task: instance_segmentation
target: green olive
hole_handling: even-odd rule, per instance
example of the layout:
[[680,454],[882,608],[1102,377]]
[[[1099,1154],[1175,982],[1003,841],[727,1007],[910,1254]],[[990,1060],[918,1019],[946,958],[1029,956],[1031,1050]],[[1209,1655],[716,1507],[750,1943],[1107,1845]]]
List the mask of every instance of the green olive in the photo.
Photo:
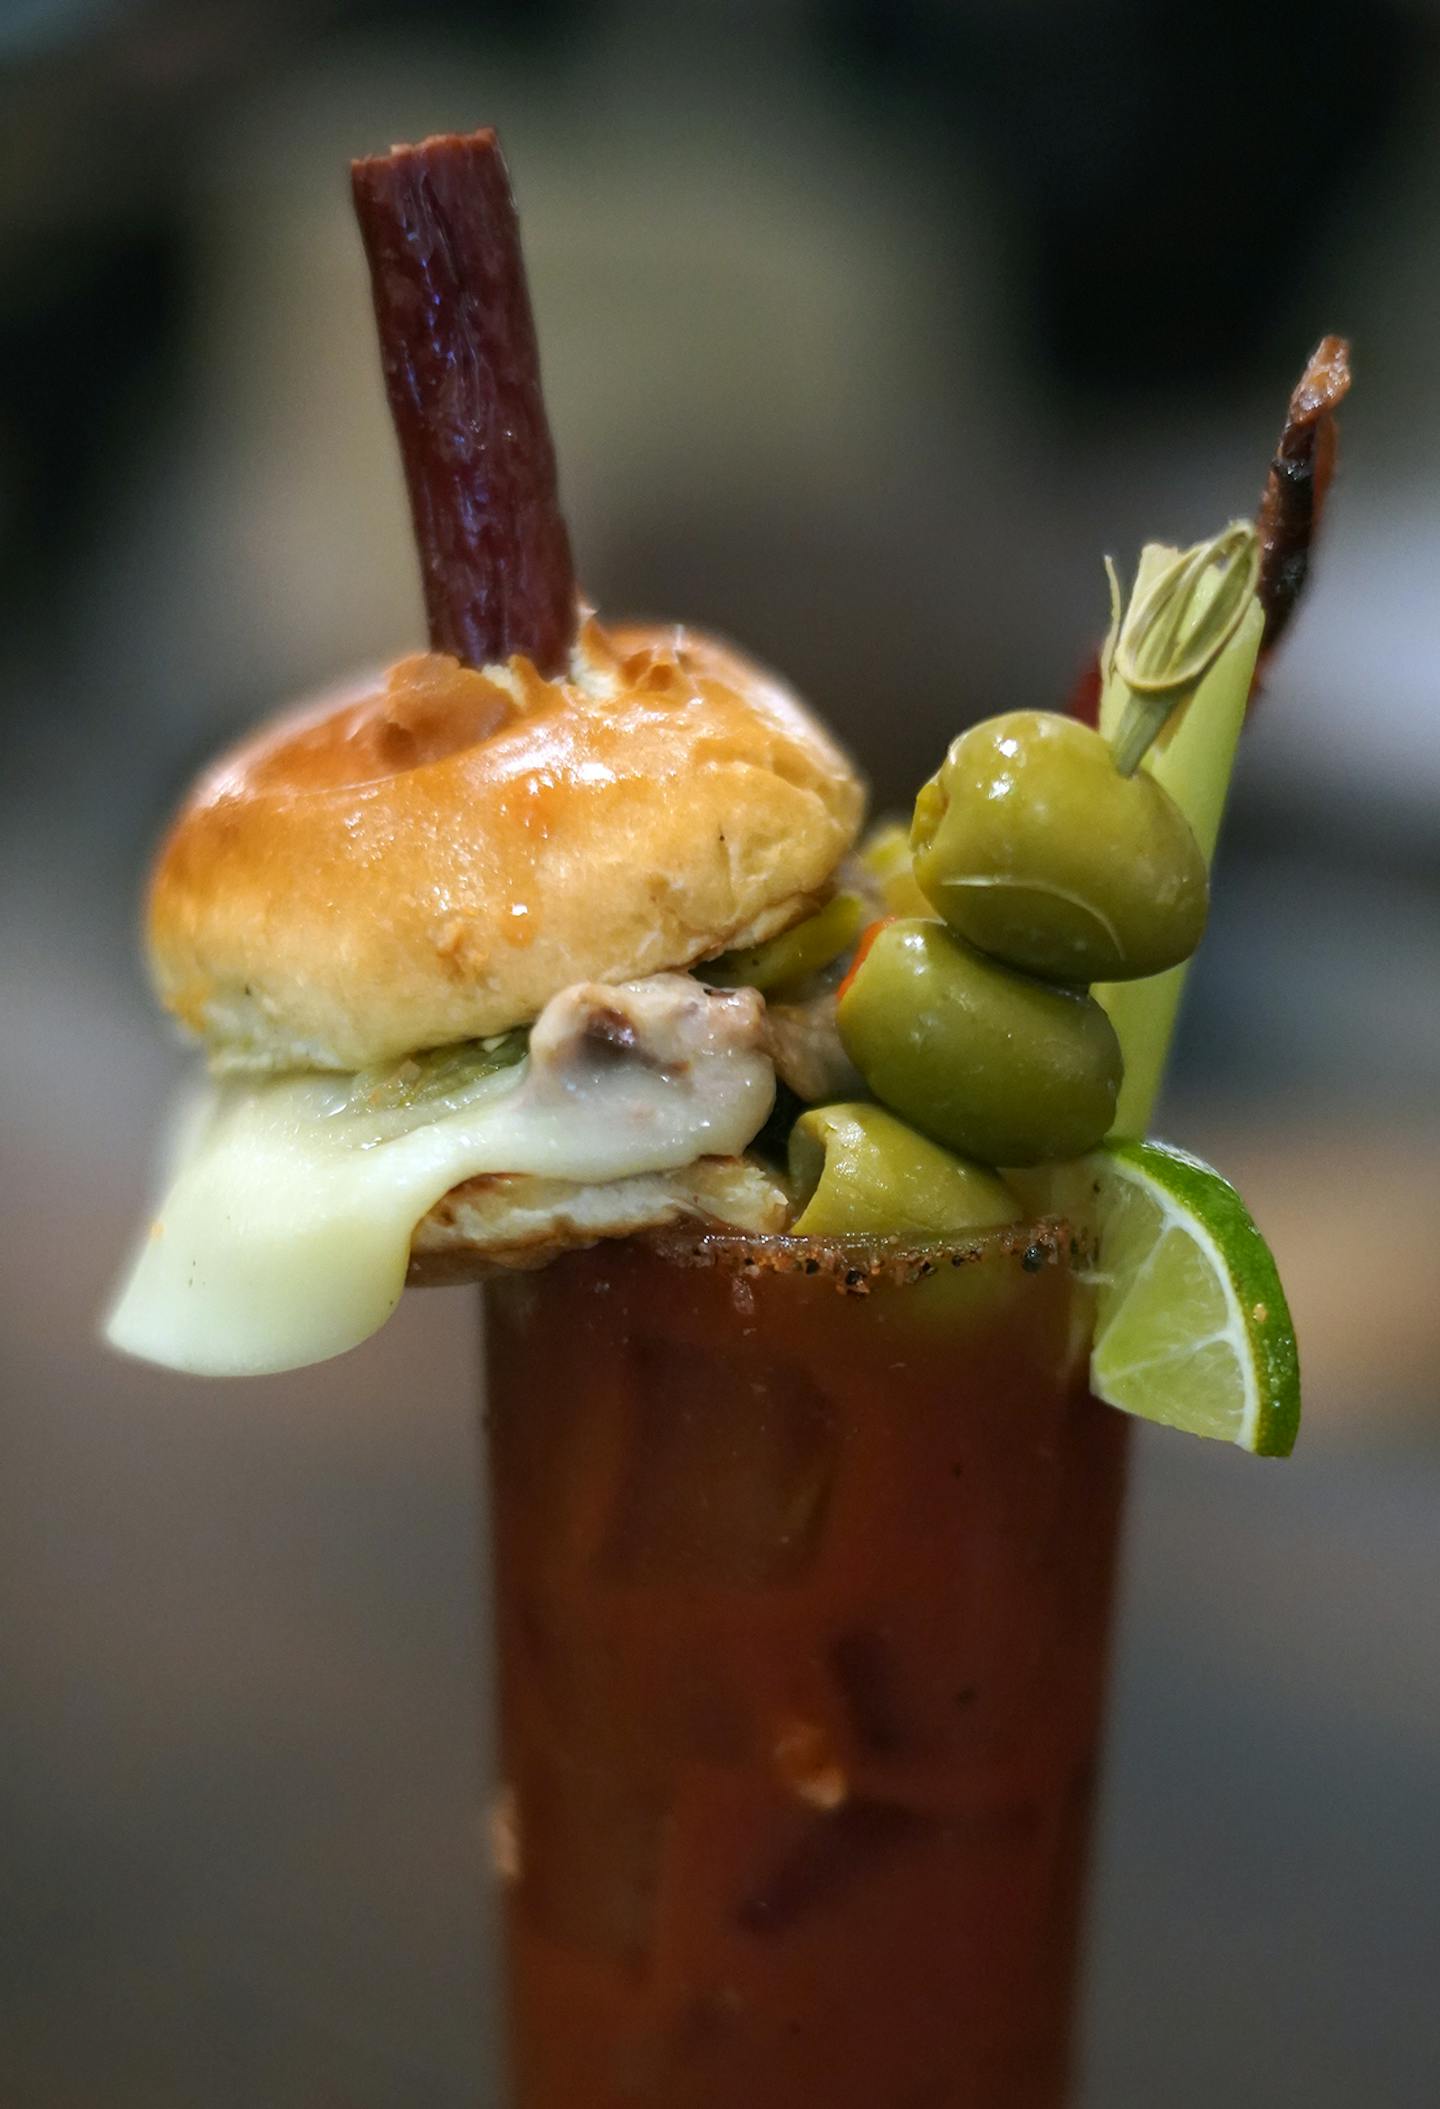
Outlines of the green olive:
[[1099,1143],[1113,1122],[1122,1069],[1120,1048],[1109,1019],[1095,1000],[1080,990],[1046,984],[984,956],[938,921],[900,919],[882,927],[838,1002],[840,1039],[876,1097],[935,1140],[980,1163],[1019,1166],[1079,1156]]
[[695,969],[700,979],[716,987],[752,987],[766,994],[796,986],[827,967],[853,946],[865,919],[865,908],[857,894],[842,890],[812,916],[756,946],[730,952]]
[[1083,984],[1151,976],[1190,957],[1203,934],[1208,900],[1206,862],[1184,816],[1157,780],[1143,769],[1124,777],[1100,734],[1076,720],[1047,712],[1019,711],[986,721],[960,736],[916,801],[911,836],[917,880],[936,909],[959,934],[993,957],[1047,978]]
[[888,820],[877,824],[861,844],[857,852],[860,862],[877,887],[886,914],[929,916],[931,905],[915,879],[908,830],[901,820]]
[[803,1210],[791,1227],[796,1234],[938,1237],[1015,1221],[1021,1212],[1015,1197],[994,1172],[961,1160],[877,1105],[854,1103],[811,1108],[794,1123],[789,1139],[789,1167]]

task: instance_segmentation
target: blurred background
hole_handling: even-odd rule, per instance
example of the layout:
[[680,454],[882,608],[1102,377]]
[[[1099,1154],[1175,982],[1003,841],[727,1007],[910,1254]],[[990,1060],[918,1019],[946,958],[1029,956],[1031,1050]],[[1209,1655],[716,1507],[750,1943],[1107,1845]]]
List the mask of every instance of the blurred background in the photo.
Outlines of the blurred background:
[[154,1136],[184,1062],[150,1012],[135,954],[135,911],[148,845],[194,766],[277,698],[420,641],[419,597],[344,172],[348,157],[438,129],[501,125],[520,197],[565,498],[584,579],[602,607],[711,624],[787,669],[866,757],[882,802],[901,803],[963,721],[1064,696],[1107,616],[1101,553],[1198,536],[1253,505],[1293,378],[1323,329],[1352,334],[1357,375],[1315,591],[1274,671],[1247,748],[1163,1127],[1231,1171],[1278,1249],[1302,1331],[1309,1429],[1285,1468],[1143,1432],[1130,1534],[1083,2054],[1084,2109],[1432,2104],[1440,2061],[1440,1437],[1434,1213],[1440,1146],[1440,689],[1437,685],[1440,24],[1422,0],[1220,0],[1198,13],[1138,0],[688,0],[0,0],[0,696],[3,1468],[0,1472],[0,2100],[7,2109],[453,2109],[492,2102],[493,1975],[476,1812],[486,1744],[474,1461],[476,1309],[465,1292],[410,1297],[385,1335],[337,1365],[251,1386],[199,1385],[107,1359],[95,1318],[145,1204]]

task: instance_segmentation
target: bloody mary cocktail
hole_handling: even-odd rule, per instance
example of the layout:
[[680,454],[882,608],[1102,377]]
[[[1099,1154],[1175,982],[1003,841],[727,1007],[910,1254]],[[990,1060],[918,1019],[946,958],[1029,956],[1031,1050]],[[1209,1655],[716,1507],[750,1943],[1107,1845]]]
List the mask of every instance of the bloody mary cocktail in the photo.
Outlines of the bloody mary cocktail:
[[911,1257],[805,1241],[716,1238],[604,1248],[486,1286],[489,1451],[496,1568],[502,1759],[494,1831],[507,1897],[510,2053],[514,2109],[809,2109],[1054,2109],[1064,2094],[1080,1900],[1095,1768],[1127,1423],[1087,1395],[1089,1296],[1061,1237],[1009,1232]]

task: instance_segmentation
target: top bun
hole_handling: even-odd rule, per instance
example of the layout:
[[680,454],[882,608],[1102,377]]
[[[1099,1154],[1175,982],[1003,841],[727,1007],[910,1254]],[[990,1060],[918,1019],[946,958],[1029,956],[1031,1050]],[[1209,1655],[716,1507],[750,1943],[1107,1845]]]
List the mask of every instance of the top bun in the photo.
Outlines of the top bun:
[[523,656],[477,672],[444,655],[424,654],[270,725],[216,766],[198,785],[163,845],[151,888],[148,939],[160,999],[208,1043],[215,1067],[353,1069],[531,1021],[555,992],[579,980],[618,982],[684,966],[779,932],[821,900],[860,823],[864,795],[853,767],[786,687],[731,648],[678,627],[604,629],[585,621],[565,673],[548,681]]

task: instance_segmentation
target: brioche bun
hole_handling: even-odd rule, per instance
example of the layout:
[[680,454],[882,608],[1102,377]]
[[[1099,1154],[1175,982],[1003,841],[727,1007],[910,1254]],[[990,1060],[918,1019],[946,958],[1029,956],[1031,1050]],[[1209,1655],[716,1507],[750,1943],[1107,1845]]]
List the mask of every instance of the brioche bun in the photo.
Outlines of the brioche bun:
[[674,627],[605,629],[586,621],[565,674],[547,681],[522,656],[480,672],[430,653],[273,723],[225,759],[200,782],[161,848],[147,916],[151,961],[160,1000],[207,1043],[222,1069],[356,1068],[531,1021],[557,990],[581,980],[617,982],[681,967],[777,933],[821,899],[862,818],[862,788],[850,764],[785,686],[726,645]]

